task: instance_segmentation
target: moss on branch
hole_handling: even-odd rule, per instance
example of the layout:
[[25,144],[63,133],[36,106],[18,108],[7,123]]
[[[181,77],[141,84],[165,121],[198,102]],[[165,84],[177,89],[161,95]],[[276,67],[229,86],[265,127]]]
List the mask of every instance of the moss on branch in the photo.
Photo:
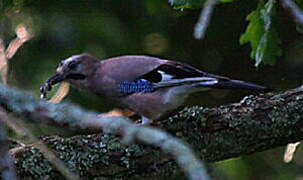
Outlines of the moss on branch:
[[[269,94],[254,96],[247,96],[240,102],[213,108],[205,108],[196,106],[184,109],[174,116],[162,121],[155,125],[188,142],[196,153],[205,160],[210,162],[222,160],[274,148],[292,142],[303,140],[303,87],[295,89],[277,94]],[[158,149],[143,145],[134,145],[126,146],[120,143],[117,137],[100,133],[93,135],[85,135],[63,138],[56,136],[45,137],[42,140],[53,149],[58,155],[72,170],[76,170],[86,177],[110,178],[117,177],[133,178],[152,177],[164,177],[168,175],[174,175],[179,171],[171,156],[161,153]],[[28,121],[44,121],[52,124],[54,118],[62,119],[61,126],[72,120],[73,125],[63,128],[73,127],[76,131],[79,127],[76,123],[80,115],[89,113],[69,104],[53,105],[47,105],[23,93],[14,94],[15,90],[0,86],[0,103],[7,111],[12,112]],[[32,144],[21,148],[11,150],[16,157],[17,171],[24,177],[36,176],[41,177],[46,174],[53,178],[59,176],[36,151]],[[41,166],[49,171],[40,173]],[[34,168],[37,164],[40,167]]]

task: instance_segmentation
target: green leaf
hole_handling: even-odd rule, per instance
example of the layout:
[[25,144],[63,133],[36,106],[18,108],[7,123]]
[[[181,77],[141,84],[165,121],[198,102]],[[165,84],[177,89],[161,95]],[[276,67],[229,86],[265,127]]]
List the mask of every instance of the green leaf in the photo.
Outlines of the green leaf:
[[281,42],[277,32],[272,21],[274,12],[274,7],[276,3],[276,0],[270,0],[265,4],[263,0],[260,0],[257,9],[255,10],[247,16],[247,20],[250,22],[244,34],[242,34],[240,40],[240,44],[250,43],[252,51],[251,52],[251,58],[255,59],[255,64],[256,68],[261,62],[265,64],[271,64],[271,65],[275,64],[277,56],[280,56],[282,51],[279,45]]
[[297,0],[295,1],[300,8],[303,9],[303,1],[301,0]]
[[205,1],[206,0],[169,0],[169,2],[174,8],[175,9],[182,9],[187,8],[191,9],[200,8],[202,7]]
[[220,0],[220,2],[225,3],[229,3],[234,1],[232,0]]
[[[175,9],[193,9],[202,8],[204,3],[205,3],[206,0],[169,0],[169,2],[174,8]],[[220,0],[220,2],[225,3],[234,1],[232,0]]]

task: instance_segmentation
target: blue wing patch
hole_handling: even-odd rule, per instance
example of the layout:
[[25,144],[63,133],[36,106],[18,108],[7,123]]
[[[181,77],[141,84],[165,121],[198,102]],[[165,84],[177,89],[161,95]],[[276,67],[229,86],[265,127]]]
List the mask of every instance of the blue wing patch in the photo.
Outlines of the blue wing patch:
[[128,94],[135,93],[143,92],[144,93],[150,93],[154,91],[155,89],[152,84],[152,83],[148,81],[143,79],[138,79],[140,80],[130,81],[125,81],[121,82],[118,86],[118,91],[122,93]]

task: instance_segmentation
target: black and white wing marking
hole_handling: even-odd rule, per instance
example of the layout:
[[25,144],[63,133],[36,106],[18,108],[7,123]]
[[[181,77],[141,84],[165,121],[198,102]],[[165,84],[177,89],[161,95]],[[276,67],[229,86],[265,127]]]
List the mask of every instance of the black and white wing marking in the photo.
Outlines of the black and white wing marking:
[[206,87],[224,89],[235,89],[252,90],[262,92],[268,92],[274,89],[262,86],[253,83],[236,80],[231,79],[227,77],[210,74],[202,71],[186,64],[181,63],[172,61],[166,61],[168,62],[156,68],[157,72],[160,73],[162,78],[160,82],[153,83],[153,86],[155,89],[164,87],[175,86],[186,84],[189,84],[196,87]]
[[191,66],[184,64],[172,61],[167,61],[167,62],[159,66],[153,70],[145,74],[137,79],[133,81],[125,81],[119,84],[118,87],[119,92],[125,94],[140,93],[138,92],[145,93],[150,93],[155,91],[156,89],[166,87],[176,86],[184,84],[197,83],[201,83],[201,85],[209,86],[213,85],[218,82],[216,78],[212,77],[206,77],[206,73]]
[[179,79],[195,77],[201,77],[206,75],[206,73],[191,66],[184,64],[172,61],[167,61],[167,62],[159,66],[152,71],[140,77],[154,83],[158,82],[171,80],[174,79]]

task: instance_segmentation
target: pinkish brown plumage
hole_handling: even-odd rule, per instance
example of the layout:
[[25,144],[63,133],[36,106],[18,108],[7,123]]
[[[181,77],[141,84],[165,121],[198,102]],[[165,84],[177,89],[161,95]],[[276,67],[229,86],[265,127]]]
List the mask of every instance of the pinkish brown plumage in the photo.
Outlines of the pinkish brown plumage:
[[200,91],[206,90],[212,88],[243,89],[267,92],[271,89],[251,83],[236,80],[232,80],[226,77],[209,74],[186,64],[173,61],[160,59],[155,57],[143,56],[123,56],[107,59],[100,61],[87,54],[82,54],[73,56],[61,62],[58,67],[55,75],[50,78],[41,88],[41,93],[45,95],[47,91],[51,90],[51,86],[62,81],[66,81],[79,88],[88,90],[98,95],[104,95],[119,104],[134,111],[140,115],[145,119],[156,120],[161,118],[169,112],[174,110],[178,107],[183,104],[189,94]]

